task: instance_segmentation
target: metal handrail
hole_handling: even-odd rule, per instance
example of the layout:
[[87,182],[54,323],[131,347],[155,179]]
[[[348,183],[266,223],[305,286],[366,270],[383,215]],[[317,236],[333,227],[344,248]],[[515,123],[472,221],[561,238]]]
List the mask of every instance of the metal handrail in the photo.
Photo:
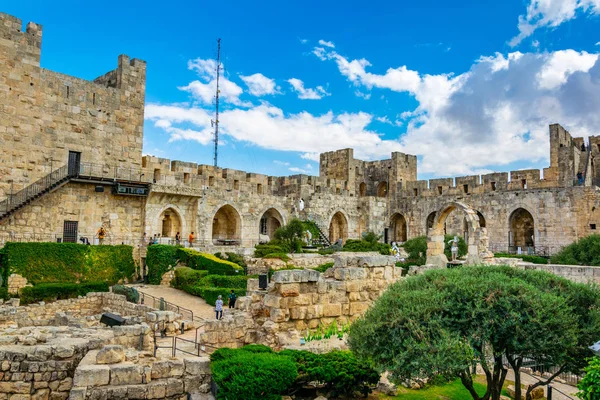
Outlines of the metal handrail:
[[[167,301],[163,298],[159,298],[137,290],[140,294],[140,304],[145,304],[144,300],[146,296],[151,298],[153,301],[153,307],[157,300],[160,304],[161,301],[165,304],[166,308],[171,307],[172,311],[173,309],[177,310],[176,312],[183,315],[181,312],[182,311],[189,313],[191,317],[190,319],[193,320],[195,319],[193,311],[189,309],[179,306],[173,303]],[[200,318],[196,317],[196,321],[197,320],[203,321]],[[160,309],[160,306],[159,307],[154,307]]]

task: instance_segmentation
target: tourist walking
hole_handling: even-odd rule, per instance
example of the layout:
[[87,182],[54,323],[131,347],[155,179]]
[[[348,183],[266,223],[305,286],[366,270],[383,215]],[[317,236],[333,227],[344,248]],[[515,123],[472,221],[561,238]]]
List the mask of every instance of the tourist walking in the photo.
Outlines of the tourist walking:
[[99,244],[101,245],[103,244],[106,233],[106,232],[103,226],[101,226],[98,231],[97,234],[97,236],[99,240]]
[[175,237],[176,245],[179,246],[180,244],[181,237],[180,232],[177,232]]
[[233,308],[235,308],[235,304],[237,299],[237,295],[235,293],[233,289],[232,289],[230,294],[228,295],[229,301],[228,305],[230,309]]
[[217,301],[216,299],[215,307],[216,319],[220,320],[221,318],[222,320],[223,310],[223,302],[222,297],[223,296],[219,295]]
[[579,171],[576,176],[577,177],[578,185],[583,185],[584,181],[583,174],[581,171]]
[[194,239],[194,232],[191,232],[188,238],[189,246],[191,249]]

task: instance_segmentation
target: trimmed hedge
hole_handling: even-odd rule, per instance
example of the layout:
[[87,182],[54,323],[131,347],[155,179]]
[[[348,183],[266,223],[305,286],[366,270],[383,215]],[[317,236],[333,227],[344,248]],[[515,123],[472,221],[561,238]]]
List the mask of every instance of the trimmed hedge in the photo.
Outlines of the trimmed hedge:
[[80,282],[98,282],[103,281],[113,285],[122,279],[131,279],[135,273],[136,269],[132,254],[132,247],[125,245],[109,246],[111,245],[93,246],[71,243],[16,243],[8,242],[3,249],[3,262],[4,274],[8,275],[14,273],[21,275],[33,284],[57,282],[73,283]]
[[232,290],[234,290],[238,298],[246,295],[246,288],[216,288],[212,287],[192,286],[186,286],[181,289],[188,293],[202,298],[209,304],[214,306],[219,295],[221,295],[225,306],[228,304],[228,296]]
[[378,252],[383,255],[391,255],[391,247],[389,244],[377,242],[362,240],[348,239],[344,245],[342,249],[343,251],[354,252]]
[[548,264],[548,259],[545,258],[540,256],[523,254],[521,255],[515,254],[499,253],[495,253],[494,255],[495,257],[510,258],[517,258],[522,259],[522,260],[527,262],[531,262],[535,264]]
[[184,286],[188,286],[199,285],[202,279],[208,275],[208,271],[204,270],[195,270],[188,267],[180,267],[175,270],[175,280],[173,284],[177,288],[183,288]]
[[177,254],[179,247],[167,245],[162,245],[156,244],[148,247],[146,259],[146,263],[148,270],[148,283],[156,285],[160,284],[163,275],[169,270],[169,266],[174,267],[177,263],[178,259]]
[[246,289],[247,285],[248,276],[235,276],[213,275],[208,275],[200,280],[199,286],[211,287],[230,288],[241,288]]
[[0,290],[0,299],[3,300],[7,300],[11,297],[10,296],[8,293],[8,288],[4,287],[1,287]]
[[280,400],[282,396],[297,378],[298,372],[294,361],[287,357],[282,357],[275,353],[263,352],[256,353],[245,351],[236,351],[230,357],[210,363],[213,379],[219,386],[218,399],[233,399],[256,400],[260,399],[273,400]]
[[88,282],[80,284],[56,283],[45,283],[23,288],[20,293],[21,304],[28,304],[42,301],[47,302],[64,299],[75,298],[79,296],[83,296],[90,292],[108,292],[109,288],[108,284],[105,282]]
[[283,261],[289,261],[290,258],[289,257],[286,253],[270,253],[262,257],[268,259],[279,259]]
[[178,259],[192,269],[201,270],[207,270],[209,275],[230,275],[243,274],[244,272],[243,268],[239,265],[229,261],[223,260],[212,254],[199,252],[191,249],[182,248],[178,248],[176,254]]
[[275,245],[271,244],[261,244],[255,246],[254,257],[258,258],[262,258],[269,254],[279,254],[283,253],[286,254],[289,250],[289,248],[285,248],[288,246]]

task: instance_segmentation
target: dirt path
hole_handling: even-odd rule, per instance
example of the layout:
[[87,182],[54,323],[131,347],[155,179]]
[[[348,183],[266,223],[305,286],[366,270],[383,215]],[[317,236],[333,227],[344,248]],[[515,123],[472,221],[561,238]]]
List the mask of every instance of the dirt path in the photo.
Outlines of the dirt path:
[[[566,394],[572,398],[576,398],[575,394],[579,390],[575,387],[567,384],[562,384],[554,381],[551,385],[552,387],[557,389]],[[527,386],[536,382],[539,380],[525,373],[521,373],[521,384]],[[568,398],[561,394],[553,390],[553,399],[557,399],[560,400]],[[514,382],[514,374],[510,369],[505,379]],[[545,395],[547,393],[547,386],[543,386]]]
[[139,292],[159,298],[164,298],[164,300],[173,304],[190,310],[194,313],[194,317],[211,320],[215,318],[214,307],[206,303],[202,298],[191,295],[181,290],[166,286],[158,285],[135,284],[131,286],[136,288]]

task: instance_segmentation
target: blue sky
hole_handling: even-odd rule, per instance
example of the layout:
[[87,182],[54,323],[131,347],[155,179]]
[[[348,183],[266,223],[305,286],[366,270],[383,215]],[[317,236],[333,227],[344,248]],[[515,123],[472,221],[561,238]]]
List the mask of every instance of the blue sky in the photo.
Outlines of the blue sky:
[[81,1],[32,1],[4,3],[0,10],[43,25],[42,67],[91,80],[116,66],[118,53],[148,61],[144,154],[212,165],[211,119],[214,109],[212,98],[217,37],[222,38],[222,59],[224,67],[219,166],[275,175],[318,174],[318,153],[353,146],[357,159],[387,159],[393,150],[419,155],[419,179],[525,168],[544,168],[548,162],[548,124],[559,122],[576,137],[600,134],[600,0],[527,0],[442,2],[438,1],[348,1],[343,3],[318,1],[186,2],[127,1],[114,6],[92,7]]

